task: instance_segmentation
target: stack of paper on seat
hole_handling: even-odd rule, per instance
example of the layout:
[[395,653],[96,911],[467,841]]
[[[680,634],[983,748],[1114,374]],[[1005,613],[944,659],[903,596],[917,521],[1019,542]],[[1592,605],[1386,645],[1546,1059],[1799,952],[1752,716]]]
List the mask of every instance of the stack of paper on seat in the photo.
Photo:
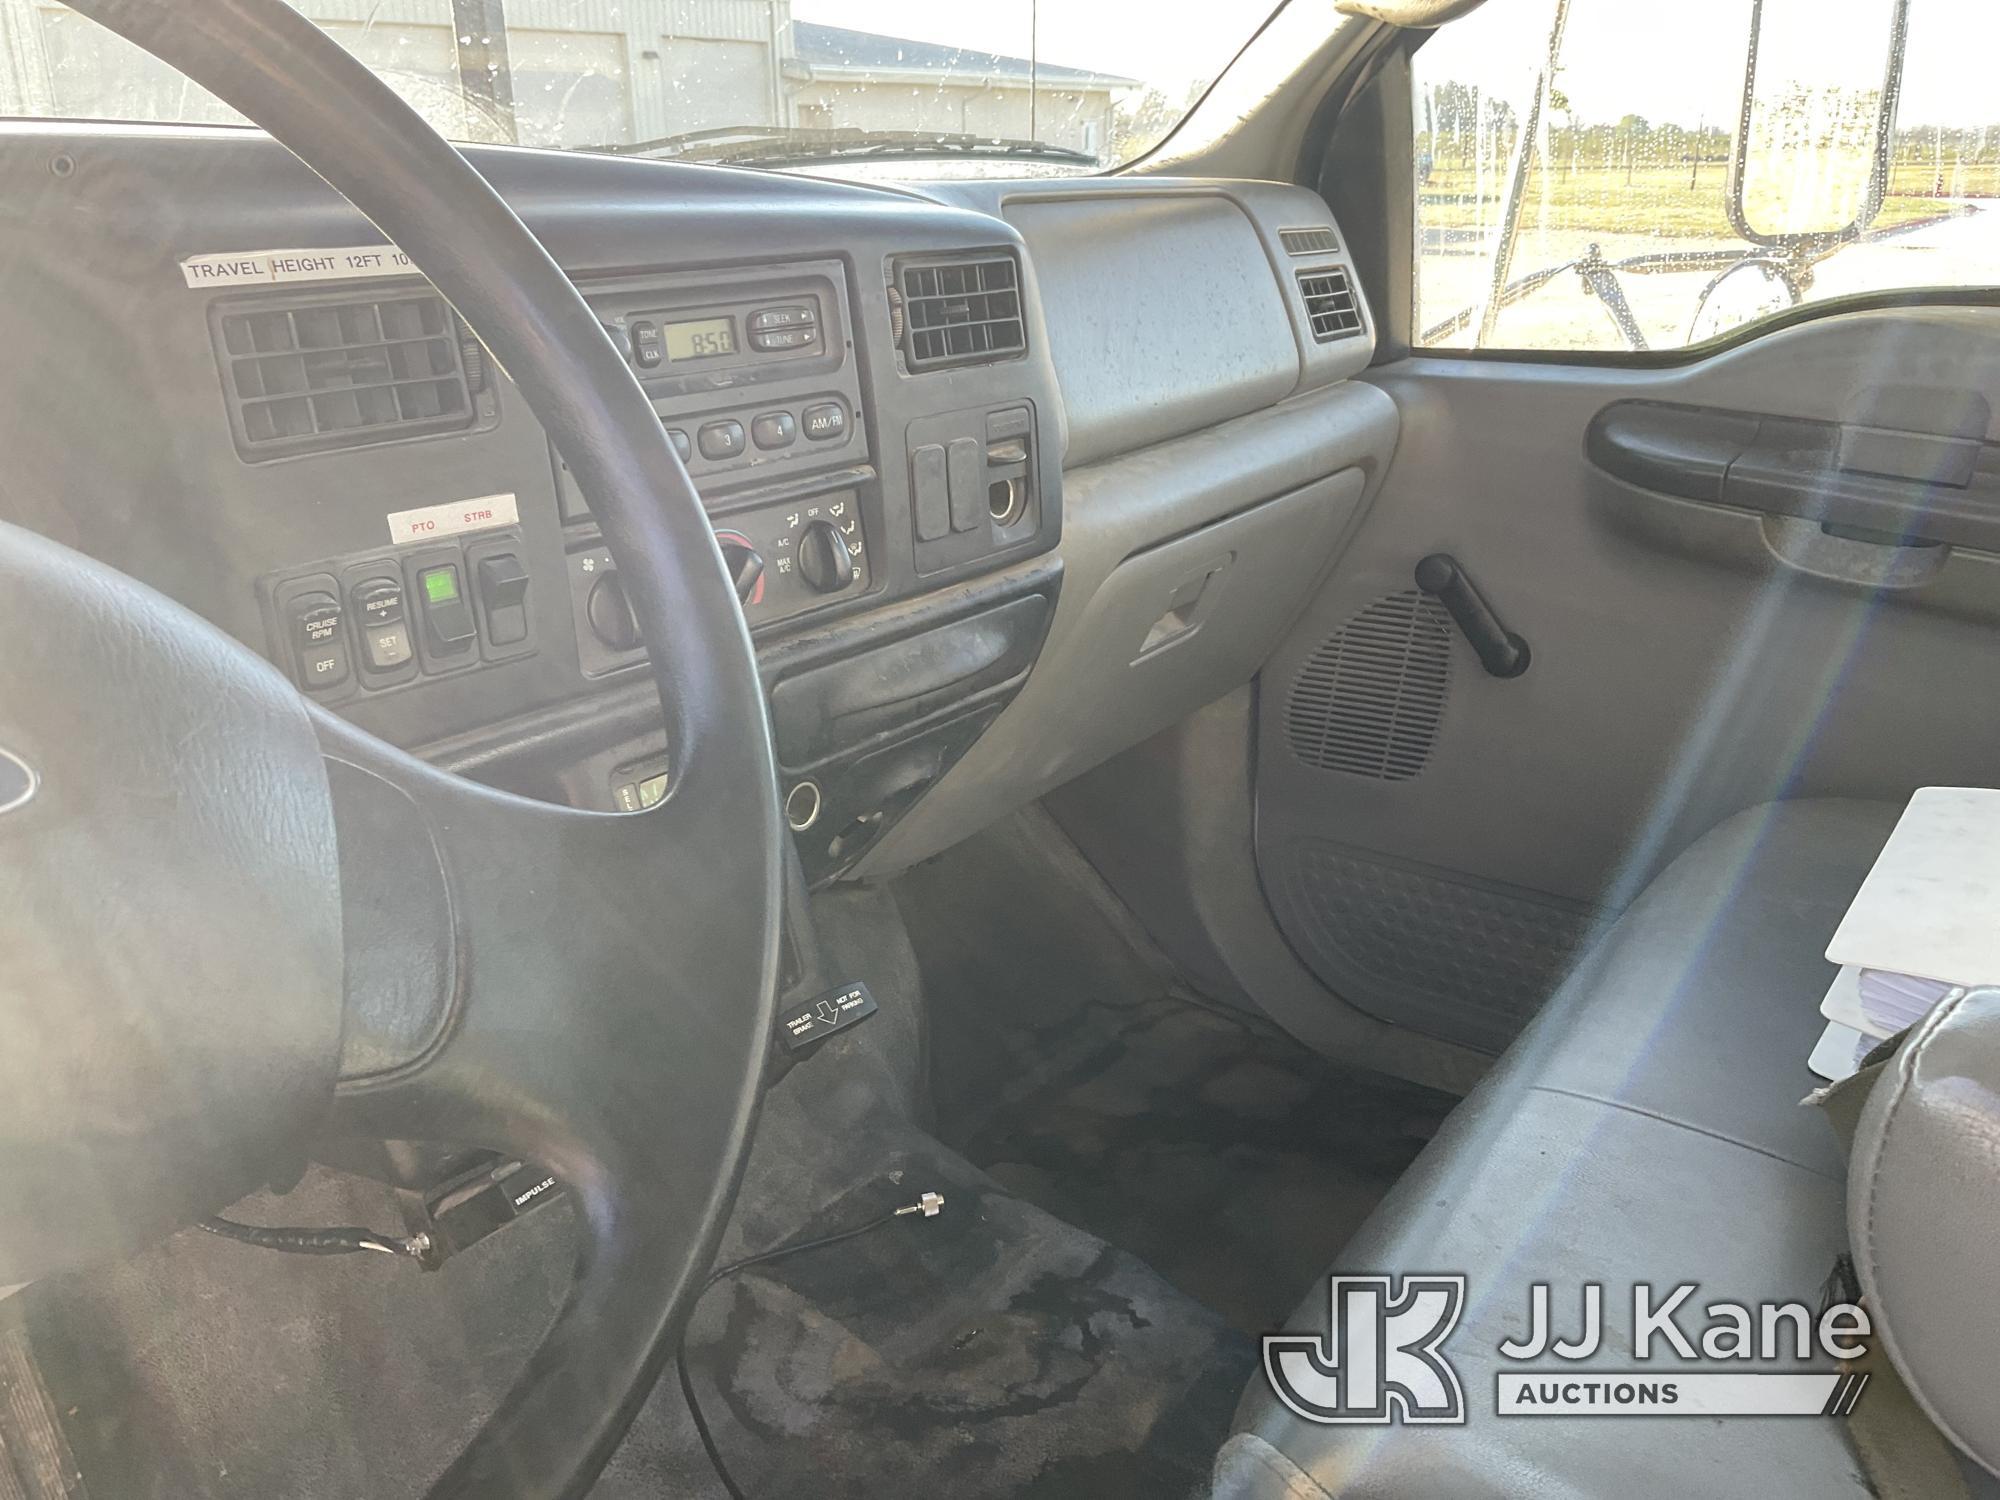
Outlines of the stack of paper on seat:
[[1830,1023],[1811,1059],[1812,1070],[1826,1077],[1844,1077],[1873,1045],[1914,1025],[1939,1001],[1955,990],[2000,982],[2000,790],[1972,788],[1925,788],[1916,793],[1854,900],[1825,955],[1842,967],[1820,1008]]

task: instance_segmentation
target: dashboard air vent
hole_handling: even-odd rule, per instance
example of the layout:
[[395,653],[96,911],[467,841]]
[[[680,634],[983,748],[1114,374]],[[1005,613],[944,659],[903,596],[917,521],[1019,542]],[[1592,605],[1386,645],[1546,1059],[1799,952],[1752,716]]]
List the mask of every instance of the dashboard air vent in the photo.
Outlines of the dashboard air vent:
[[258,305],[220,304],[212,311],[212,324],[236,441],[245,458],[258,460],[464,429],[475,425],[477,376],[468,376],[468,361],[483,371],[483,358],[439,295],[419,291],[362,298],[319,298]]
[[1330,226],[1279,229],[1279,235],[1282,247],[1289,256],[1302,256],[1335,252],[1338,248],[1336,236]]
[[1363,332],[1362,318],[1346,271],[1338,267],[1319,270],[1300,270],[1297,274],[1313,336],[1317,341],[1326,342]]
[[1015,357],[1026,349],[1017,262],[1011,255],[999,254],[970,259],[913,261],[900,264],[897,279],[902,308],[903,342],[909,365],[915,371]]

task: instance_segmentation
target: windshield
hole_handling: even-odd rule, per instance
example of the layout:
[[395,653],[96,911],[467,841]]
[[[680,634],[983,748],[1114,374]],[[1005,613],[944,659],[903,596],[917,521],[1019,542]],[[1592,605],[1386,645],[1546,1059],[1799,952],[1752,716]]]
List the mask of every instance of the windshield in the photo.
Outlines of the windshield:
[[[764,166],[918,158],[997,172],[1104,170],[1144,154],[1168,134],[1266,17],[1260,7],[1188,7],[1166,24],[1150,0],[1083,0],[1043,7],[1034,0],[998,0],[973,8],[893,0],[297,0],[293,2],[452,139]],[[241,123],[241,118],[176,72],[85,18],[47,0],[0,0],[0,32],[12,40],[0,65],[0,114],[125,121]]]

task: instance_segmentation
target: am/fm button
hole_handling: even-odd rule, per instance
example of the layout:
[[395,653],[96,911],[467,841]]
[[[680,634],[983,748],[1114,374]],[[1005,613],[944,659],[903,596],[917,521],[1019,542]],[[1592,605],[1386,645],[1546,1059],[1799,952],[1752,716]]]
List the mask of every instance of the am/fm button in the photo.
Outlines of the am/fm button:
[[846,436],[848,419],[845,407],[835,401],[805,408],[801,415],[801,423],[806,439],[813,441],[825,441]]

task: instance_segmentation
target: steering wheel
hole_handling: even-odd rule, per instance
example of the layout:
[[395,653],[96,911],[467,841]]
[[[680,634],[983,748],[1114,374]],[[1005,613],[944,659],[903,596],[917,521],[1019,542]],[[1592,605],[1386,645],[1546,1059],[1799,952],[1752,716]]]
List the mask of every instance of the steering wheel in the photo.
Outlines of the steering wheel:
[[[493,1147],[548,1166],[571,1189],[585,1233],[571,1294],[513,1391],[431,1491],[434,1497],[573,1497],[588,1489],[650,1389],[716,1247],[747,1149],[773,1026],[782,896],[782,828],[766,714],[746,627],[698,496],[638,383],[562,270],[469,163],[358,62],[281,0],[78,0],[77,8],[177,67],[284,142],[403,249],[479,335],[563,454],[601,525],[652,653],[674,764],[670,794],[649,812],[605,815],[522,799],[440,772],[309,703],[253,652],[135,580],[27,531],[0,528],[0,1028],[0,1287],[132,1252],[286,1174],[316,1129]],[[385,904],[367,863],[385,842],[425,854],[396,864],[397,902]]]

